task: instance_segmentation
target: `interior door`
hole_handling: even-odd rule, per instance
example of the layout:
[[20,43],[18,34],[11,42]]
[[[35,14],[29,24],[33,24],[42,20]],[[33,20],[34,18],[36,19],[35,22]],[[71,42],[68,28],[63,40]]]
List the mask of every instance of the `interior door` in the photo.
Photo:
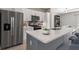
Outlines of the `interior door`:
[[2,49],[5,48],[9,47],[9,37],[10,27],[10,23],[8,22],[9,20],[8,15],[8,11],[4,10],[1,10],[1,27],[2,27],[1,31],[2,35],[1,40],[1,47]]

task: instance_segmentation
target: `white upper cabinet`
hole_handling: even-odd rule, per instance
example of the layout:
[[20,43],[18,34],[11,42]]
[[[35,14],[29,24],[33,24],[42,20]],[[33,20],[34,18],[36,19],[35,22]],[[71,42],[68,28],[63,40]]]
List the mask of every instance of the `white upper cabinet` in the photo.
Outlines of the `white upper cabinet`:
[[24,9],[24,20],[27,21],[31,21],[31,15],[32,11],[28,9]]
[[40,17],[40,21],[44,21],[45,19],[45,13],[43,12],[33,10],[29,9],[25,9],[24,12],[24,16],[26,21],[31,21],[31,17],[32,15],[39,16]]
[[24,10],[24,8],[15,8],[15,11],[19,12],[23,12]]
[[38,16],[40,17],[40,21],[45,21],[45,13],[43,12],[38,12]]

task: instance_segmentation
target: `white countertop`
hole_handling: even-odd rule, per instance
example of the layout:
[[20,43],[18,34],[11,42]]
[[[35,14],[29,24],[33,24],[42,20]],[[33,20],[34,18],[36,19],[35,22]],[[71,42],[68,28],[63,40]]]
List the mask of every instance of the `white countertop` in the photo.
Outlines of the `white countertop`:
[[43,35],[43,30],[39,30],[31,31],[26,31],[26,33],[27,33],[34,37],[38,40],[42,42],[42,43],[46,43],[45,44],[50,42],[66,34],[70,32],[72,32],[72,28],[63,28],[60,30],[50,30],[50,34],[48,35]]

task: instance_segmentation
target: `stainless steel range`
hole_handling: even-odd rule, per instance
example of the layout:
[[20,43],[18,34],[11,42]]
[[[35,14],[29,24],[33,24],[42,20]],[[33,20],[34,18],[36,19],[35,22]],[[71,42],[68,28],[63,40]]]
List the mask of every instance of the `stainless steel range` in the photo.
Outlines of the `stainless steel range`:
[[38,16],[32,15],[31,17],[31,21],[29,21],[29,26],[33,27],[35,31],[36,30],[41,29],[42,21],[40,21],[40,17]]

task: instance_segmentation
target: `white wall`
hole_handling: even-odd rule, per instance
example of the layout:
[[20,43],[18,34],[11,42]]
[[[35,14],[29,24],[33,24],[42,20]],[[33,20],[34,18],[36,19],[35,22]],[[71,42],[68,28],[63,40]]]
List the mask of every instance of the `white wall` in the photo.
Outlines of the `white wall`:
[[77,19],[76,25],[79,26],[79,14],[77,14],[75,15],[76,21]]
[[51,16],[50,14],[51,18],[51,23],[50,21],[51,26],[50,24],[51,28],[54,28],[54,15],[58,15],[64,13],[65,13],[66,9],[64,8],[51,8],[50,11]]
[[78,17],[79,13],[79,12],[73,12],[71,13],[61,14],[60,16],[61,26],[66,26],[67,25],[75,27],[78,27],[79,21],[79,15]]
[[51,23],[50,19],[51,21],[50,17],[50,13],[48,12],[46,12],[46,18],[45,16],[47,28],[50,29],[50,21]]
[[57,13],[55,8],[51,8],[50,11],[50,18],[51,16],[50,20],[51,18],[50,23],[50,27],[53,28],[54,28],[54,15],[58,14]]

